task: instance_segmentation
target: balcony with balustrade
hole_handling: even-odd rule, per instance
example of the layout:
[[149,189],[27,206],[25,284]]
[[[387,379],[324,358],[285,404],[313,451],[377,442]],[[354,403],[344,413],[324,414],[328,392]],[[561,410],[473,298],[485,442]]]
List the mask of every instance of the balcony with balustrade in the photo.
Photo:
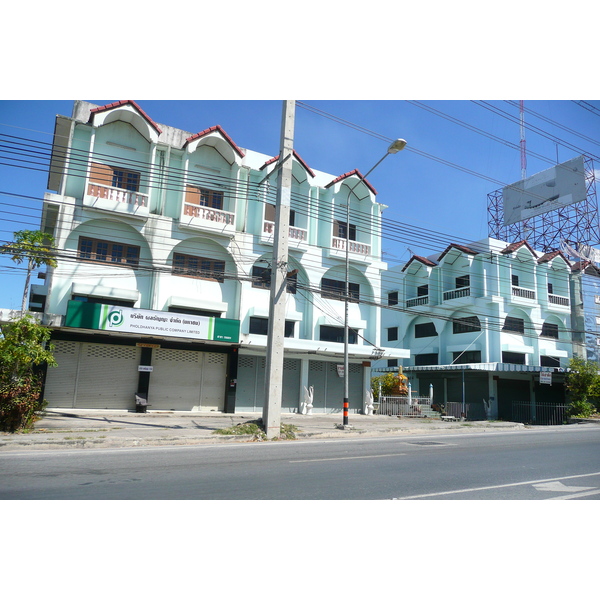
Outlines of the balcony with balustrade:
[[107,211],[118,214],[138,218],[147,219],[149,214],[149,195],[138,191],[134,191],[90,181],[89,180],[83,200],[83,207],[103,211]]
[[[371,257],[371,245],[355,241],[356,240],[348,240],[348,252],[349,260],[354,261],[363,262],[369,260]],[[345,259],[346,253],[346,247],[347,239],[334,236],[333,235],[330,256],[332,257]]]
[[235,213],[207,206],[184,202],[180,221],[180,226],[186,228],[231,236],[235,233]]
[[[308,230],[289,225],[288,234],[288,247],[294,249],[302,251],[306,251],[308,247]],[[261,235],[261,242],[267,244],[272,245],[274,242],[274,235],[275,223],[272,221],[264,220]]]
[[443,303],[451,303],[454,305],[460,305],[469,304],[472,302],[471,291],[471,286],[453,289],[443,292]]

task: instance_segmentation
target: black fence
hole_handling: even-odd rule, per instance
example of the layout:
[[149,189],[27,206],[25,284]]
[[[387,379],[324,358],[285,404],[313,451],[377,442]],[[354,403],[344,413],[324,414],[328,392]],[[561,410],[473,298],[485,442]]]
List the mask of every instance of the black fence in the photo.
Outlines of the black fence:
[[567,410],[569,405],[564,404],[544,403],[537,403],[534,405],[528,402],[512,402],[512,421],[535,425],[560,425],[567,422]]

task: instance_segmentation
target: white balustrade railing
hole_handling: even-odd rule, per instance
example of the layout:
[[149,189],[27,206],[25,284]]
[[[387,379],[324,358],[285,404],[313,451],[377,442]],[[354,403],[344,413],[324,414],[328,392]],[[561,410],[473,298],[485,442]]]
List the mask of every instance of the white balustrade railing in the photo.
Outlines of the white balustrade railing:
[[419,296],[419,297],[408,299],[406,301],[406,306],[407,308],[416,306],[420,306],[429,304],[429,296]]
[[[349,239],[348,249],[349,253],[360,254],[360,255],[369,256],[371,252],[371,246],[367,244],[360,243]],[[344,251],[346,250],[346,238],[332,237],[332,249]]]
[[126,204],[137,206],[147,207],[148,203],[148,195],[135,191],[129,191],[124,189],[98,184],[91,181],[88,185],[88,190],[87,195],[95,197],[110,200]]
[[518,297],[523,298],[530,299],[534,300],[536,296],[535,291],[533,290],[520,287],[512,286],[512,295]]
[[470,287],[463,287],[465,288],[460,288],[448,291],[443,293],[443,300],[446,301],[464,297],[470,296]]
[[550,303],[563,306],[570,306],[570,300],[568,297],[560,296],[552,294],[548,294],[548,299],[549,303]]
[[[288,237],[293,240],[300,241],[306,241],[307,237],[307,230],[291,226],[289,226]],[[270,221],[263,221],[263,233],[271,235],[274,233],[274,229],[275,223]]]
[[226,225],[234,225],[235,213],[225,211],[209,207],[186,203],[184,203],[184,215],[200,219],[204,221]]

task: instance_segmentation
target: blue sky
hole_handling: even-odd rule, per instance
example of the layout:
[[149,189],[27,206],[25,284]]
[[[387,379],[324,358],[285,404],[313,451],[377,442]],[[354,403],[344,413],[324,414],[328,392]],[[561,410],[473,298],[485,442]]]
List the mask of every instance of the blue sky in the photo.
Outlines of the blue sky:
[[[521,175],[520,152],[519,101],[311,100],[297,101],[294,147],[310,167],[336,176],[356,168],[364,174],[384,155],[391,140],[401,137],[409,142],[404,151],[386,158],[369,177],[381,203],[388,205],[383,217],[399,227],[397,235],[383,238],[384,257],[391,266],[407,260],[412,252],[425,255],[440,251],[450,242],[462,243],[487,237],[487,194],[518,180]],[[281,100],[220,101],[160,101],[134,98],[153,120],[195,133],[213,125],[221,125],[239,146],[270,155],[278,154],[282,106]],[[527,174],[531,175],[583,153],[600,157],[600,101],[586,100],[585,106],[570,100],[526,101],[525,106]],[[42,165],[24,164],[29,168],[18,168],[1,153],[0,168],[0,240],[10,240],[14,230],[37,227],[47,177]],[[71,115],[73,101],[51,100],[0,100],[0,134],[50,143],[56,114]],[[16,308],[20,306],[25,271],[4,257],[0,262],[0,308]],[[101,105],[124,98],[98,99],[80,98]]]

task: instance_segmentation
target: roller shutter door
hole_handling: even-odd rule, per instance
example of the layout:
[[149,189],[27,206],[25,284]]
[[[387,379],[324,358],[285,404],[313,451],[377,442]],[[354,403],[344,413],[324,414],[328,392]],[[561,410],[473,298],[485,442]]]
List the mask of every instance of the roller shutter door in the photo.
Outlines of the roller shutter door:
[[[309,385],[314,387],[313,410],[317,412],[324,412],[328,413],[343,412],[344,378],[338,375],[337,363],[318,361],[309,361]],[[362,409],[363,401],[363,370],[361,365],[349,363],[349,409],[354,412]]]
[[53,342],[55,349],[53,353],[58,365],[47,369],[44,396],[49,408],[73,408],[75,405],[75,395],[79,355],[81,344],[71,341],[66,341],[58,340]]
[[[238,364],[238,382],[236,394],[236,411],[259,412],[263,410],[263,406],[265,379],[266,359],[261,357],[240,356]],[[281,406],[282,412],[295,412],[299,410],[300,399],[301,359],[285,359],[283,365],[282,400]]]
[[210,353],[194,351],[166,349],[154,350],[152,360],[153,370],[150,377],[149,402],[151,410],[208,411],[222,411],[224,407],[227,367],[227,355],[223,353]]
[[86,343],[81,344],[75,406],[78,408],[123,409],[129,410],[135,408],[135,395],[138,384],[138,366],[140,362],[140,349],[136,347],[105,344],[97,344]]

